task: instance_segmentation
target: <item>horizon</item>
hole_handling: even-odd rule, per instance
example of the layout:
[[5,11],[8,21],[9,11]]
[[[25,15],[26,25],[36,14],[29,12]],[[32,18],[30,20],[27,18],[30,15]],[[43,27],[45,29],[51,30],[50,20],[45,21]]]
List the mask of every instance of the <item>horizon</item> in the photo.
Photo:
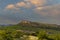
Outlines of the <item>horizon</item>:
[[52,24],[56,24],[60,25],[60,0],[0,0],[0,24],[16,24],[22,20],[33,21],[34,22],[45,23]]

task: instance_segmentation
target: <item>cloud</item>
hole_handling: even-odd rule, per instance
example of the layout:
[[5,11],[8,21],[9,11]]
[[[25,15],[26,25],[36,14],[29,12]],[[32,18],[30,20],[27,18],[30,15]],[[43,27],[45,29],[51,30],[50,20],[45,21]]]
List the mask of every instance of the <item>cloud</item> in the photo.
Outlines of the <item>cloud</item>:
[[15,8],[15,5],[14,4],[10,4],[6,6],[6,9],[11,9]]
[[23,2],[18,2],[15,4],[9,4],[4,8],[6,9],[10,9],[8,10],[15,9],[17,10],[20,9],[20,7],[29,8],[32,6],[30,5],[29,4],[22,1]]
[[30,8],[32,6],[30,5],[29,4],[22,1],[23,2],[20,2],[16,3],[16,6],[19,7]]
[[55,17],[59,17],[57,16],[60,15],[60,4],[58,5],[54,5],[50,6],[38,7],[35,8],[34,11],[39,14],[45,16]]
[[[30,8],[29,9],[33,7],[32,5],[35,5],[33,9],[31,10],[36,11],[34,12],[44,16],[56,16],[60,14],[60,10],[58,10],[60,7],[60,6],[56,5],[57,4],[53,5],[43,6],[44,5],[47,3],[47,0],[23,0],[25,1],[18,2],[15,4],[10,4],[6,6],[6,9],[14,9],[16,11],[17,8],[19,12],[20,11],[20,7],[26,8]],[[53,0],[51,0],[51,1],[52,1]],[[60,5],[60,4],[59,3],[59,5]]]
[[29,2],[34,5],[36,6],[40,6],[44,5],[47,1],[45,0],[24,0],[28,2]]
[[16,4],[18,7],[22,7],[27,5],[23,2],[19,2]]
[[44,7],[37,7],[33,10],[40,10],[44,9]]
[[45,0],[23,0],[25,1],[18,2],[15,4],[9,4],[5,7],[8,9],[18,8],[22,7],[27,8],[31,8],[33,6],[42,6],[48,2]]

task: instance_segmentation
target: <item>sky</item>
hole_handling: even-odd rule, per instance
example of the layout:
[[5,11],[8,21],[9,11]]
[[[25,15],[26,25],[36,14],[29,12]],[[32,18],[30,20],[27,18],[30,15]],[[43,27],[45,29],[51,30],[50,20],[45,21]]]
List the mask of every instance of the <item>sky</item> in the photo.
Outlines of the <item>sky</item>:
[[0,24],[16,24],[22,20],[25,20],[37,22],[47,23],[54,24],[60,24],[60,0],[0,0]]

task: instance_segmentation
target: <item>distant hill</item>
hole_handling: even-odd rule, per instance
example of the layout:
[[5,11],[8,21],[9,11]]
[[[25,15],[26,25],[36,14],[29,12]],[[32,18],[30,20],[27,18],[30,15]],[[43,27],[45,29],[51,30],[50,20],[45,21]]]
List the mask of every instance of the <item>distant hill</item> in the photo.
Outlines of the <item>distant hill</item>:
[[29,21],[24,20],[15,25],[11,25],[5,26],[1,26],[0,29],[9,29],[20,30],[20,29],[23,30],[36,31],[43,29],[44,30],[53,30],[60,31],[60,25],[52,24],[41,23]]
[[48,29],[59,30],[60,30],[60,25],[52,24],[47,24],[43,23],[33,22],[24,20],[22,21],[16,25],[19,25],[25,27],[32,27],[39,28]]

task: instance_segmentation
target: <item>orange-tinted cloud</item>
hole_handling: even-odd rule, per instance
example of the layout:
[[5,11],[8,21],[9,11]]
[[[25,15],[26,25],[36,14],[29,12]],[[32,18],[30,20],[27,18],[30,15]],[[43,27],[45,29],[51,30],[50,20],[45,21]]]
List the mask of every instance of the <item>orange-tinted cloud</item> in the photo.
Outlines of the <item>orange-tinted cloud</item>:
[[41,10],[45,8],[43,7],[37,7],[34,9],[39,10]]
[[24,0],[31,3],[37,6],[39,6],[43,5],[48,1],[44,0]]
[[30,8],[30,5],[22,1],[23,2],[19,2],[15,4],[17,5],[15,6],[20,7]]
[[[25,1],[18,2],[15,4],[10,4],[6,6],[7,9],[11,9],[15,8],[16,9],[22,7],[27,8],[31,8],[32,6],[33,5],[37,7],[37,6],[41,6],[41,7],[48,1],[44,0],[23,0]],[[36,8],[39,9],[41,8]]]
[[27,5],[23,2],[18,2],[16,5],[19,7],[25,6]]
[[6,6],[6,9],[12,9],[16,7],[12,4],[10,4]]
[[30,8],[32,6],[28,4],[23,1],[22,2],[18,2],[15,4],[9,4],[4,8],[9,9],[20,9],[20,7]]

